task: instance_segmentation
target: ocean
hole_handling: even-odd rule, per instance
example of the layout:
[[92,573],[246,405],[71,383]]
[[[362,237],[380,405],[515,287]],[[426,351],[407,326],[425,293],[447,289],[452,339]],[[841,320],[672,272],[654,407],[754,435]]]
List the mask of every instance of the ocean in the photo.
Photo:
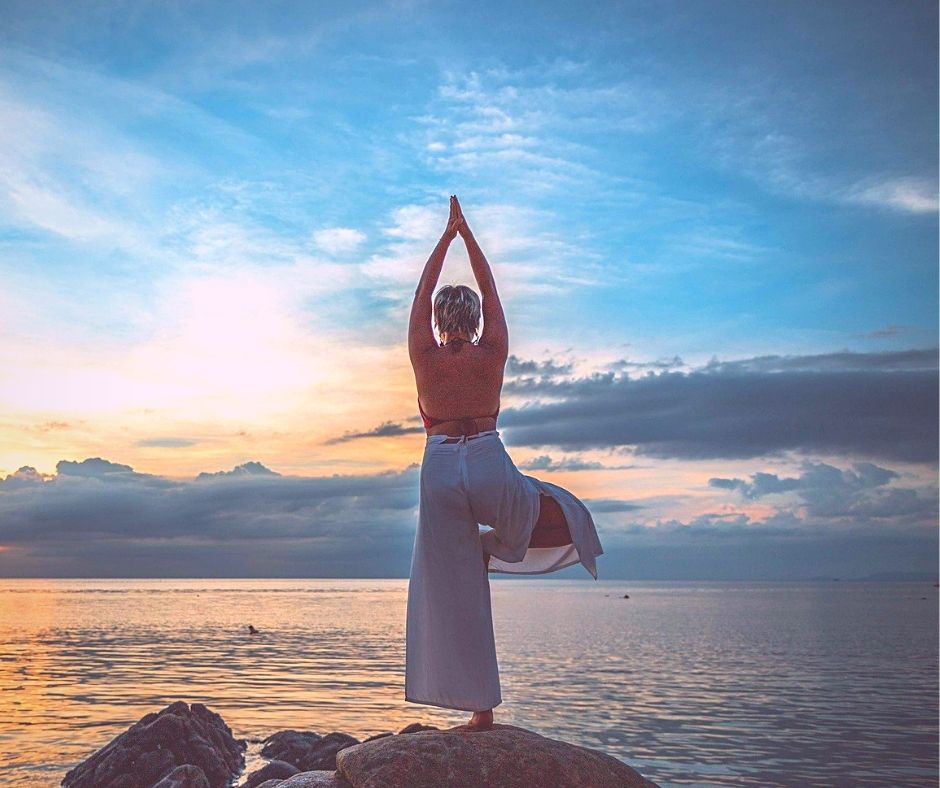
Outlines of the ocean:
[[[496,720],[613,754],[662,785],[844,785],[937,786],[938,777],[938,594],[930,582],[676,582],[491,578],[491,588],[504,703],[495,710]],[[346,732],[360,738],[418,721],[443,727],[465,722],[470,714],[405,702],[403,695],[404,635],[407,580],[69,580],[0,580],[0,786],[55,786],[68,770],[143,716],[176,700],[199,701],[223,716],[237,737],[260,739],[283,728]],[[249,748],[249,769],[258,765],[257,742]]]

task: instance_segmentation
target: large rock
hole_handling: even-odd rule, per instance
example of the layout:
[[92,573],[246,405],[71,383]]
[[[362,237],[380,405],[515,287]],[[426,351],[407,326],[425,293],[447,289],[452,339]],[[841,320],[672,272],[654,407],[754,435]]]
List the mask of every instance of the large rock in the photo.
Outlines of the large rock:
[[[161,788],[196,788],[207,784],[209,788],[224,788],[244,765],[245,740],[236,740],[222,718],[202,704],[177,701],[158,712],[147,715],[83,762],[67,772],[61,783],[64,788],[151,788],[167,778]],[[192,769],[177,769],[190,764]]]
[[359,743],[359,740],[345,733],[335,732],[322,736],[312,732],[301,732],[293,730],[286,730],[274,734],[266,739],[261,753],[263,757],[274,758],[292,764],[302,772],[321,770],[334,770],[336,766],[336,754],[343,749]]
[[292,764],[304,756],[308,749],[322,738],[320,734],[310,731],[298,731],[290,729],[277,732],[266,738],[263,742],[261,753],[263,757],[281,760]]
[[[656,788],[654,784],[614,757],[598,751],[548,738],[519,727],[497,724],[489,731],[469,731],[460,727],[442,731],[422,731],[409,734],[382,738],[343,749],[337,756],[337,773],[356,788],[468,788],[533,788]],[[277,788],[288,788],[288,783],[283,783]]]
[[261,768],[251,773],[244,784],[243,788],[256,788],[265,782],[273,779],[284,780],[296,774],[300,771],[297,767],[285,761],[279,760],[273,760],[265,765]]

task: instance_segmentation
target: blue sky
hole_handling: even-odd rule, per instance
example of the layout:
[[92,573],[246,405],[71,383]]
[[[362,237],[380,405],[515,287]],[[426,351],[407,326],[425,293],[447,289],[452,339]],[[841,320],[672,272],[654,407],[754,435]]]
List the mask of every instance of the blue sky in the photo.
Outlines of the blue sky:
[[[739,528],[751,561],[690,562],[686,574],[742,576],[759,563],[762,577],[792,574],[766,546],[778,527],[818,555],[816,540],[846,540],[817,571],[931,570],[936,561],[936,477],[936,436],[937,258],[937,8],[928,2],[483,4],[3,3],[0,26],[0,475],[12,480],[0,497],[12,533],[0,532],[0,571],[96,573],[114,560],[94,551],[73,566],[27,536],[54,500],[80,487],[89,535],[113,512],[102,465],[83,475],[56,463],[101,457],[150,489],[187,489],[196,475],[259,461],[296,487],[347,473],[367,490],[417,461],[413,382],[404,349],[405,318],[421,266],[445,224],[448,195],[455,192],[492,263],[507,309],[514,359],[504,392],[504,437],[518,461],[597,502],[610,574],[668,576],[669,549],[681,550],[698,527],[719,545]],[[342,554],[347,574],[384,572],[347,547],[323,548],[314,504],[305,491],[291,538],[307,539],[309,571],[320,574]],[[387,514],[397,573],[406,571],[414,501]],[[156,520],[150,532],[127,532],[114,549],[126,557],[170,545]],[[302,573],[302,568],[252,563],[248,547],[229,564],[233,574]],[[455,245],[441,281],[471,281],[465,254]],[[744,479],[804,479],[749,498]],[[820,467],[838,469],[838,494],[817,483]],[[894,554],[876,546],[888,527],[904,538]],[[130,497],[113,527],[120,528],[145,499]],[[279,493],[254,514],[269,524]],[[602,429],[585,420],[587,407],[600,409]],[[226,483],[268,484],[248,472]],[[842,504],[820,508],[822,488]]]

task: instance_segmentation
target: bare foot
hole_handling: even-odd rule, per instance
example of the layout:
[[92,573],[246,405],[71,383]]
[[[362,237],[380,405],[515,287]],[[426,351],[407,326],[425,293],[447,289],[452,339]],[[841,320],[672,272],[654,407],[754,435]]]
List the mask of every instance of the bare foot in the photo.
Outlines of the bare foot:
[[491,729],[493,724],[493,710],[475,712],[466,726],[469,730],[480,731]]

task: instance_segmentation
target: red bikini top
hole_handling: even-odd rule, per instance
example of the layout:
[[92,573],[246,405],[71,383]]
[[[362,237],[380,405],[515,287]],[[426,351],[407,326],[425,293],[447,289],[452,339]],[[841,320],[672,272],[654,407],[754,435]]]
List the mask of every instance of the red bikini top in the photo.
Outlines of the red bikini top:
[[[472,420],[476,418],[484,418],[487,416],[444,418],[439,419],[426,415],[421,406],[420,399],[418,399],[418,403],[419,411],[424,422],[425,429],[427,429],[438,424],[451,421],[457,421]],[[498,405],[496,411],[492,414],[487,414],[496,420],[500,409]]]

